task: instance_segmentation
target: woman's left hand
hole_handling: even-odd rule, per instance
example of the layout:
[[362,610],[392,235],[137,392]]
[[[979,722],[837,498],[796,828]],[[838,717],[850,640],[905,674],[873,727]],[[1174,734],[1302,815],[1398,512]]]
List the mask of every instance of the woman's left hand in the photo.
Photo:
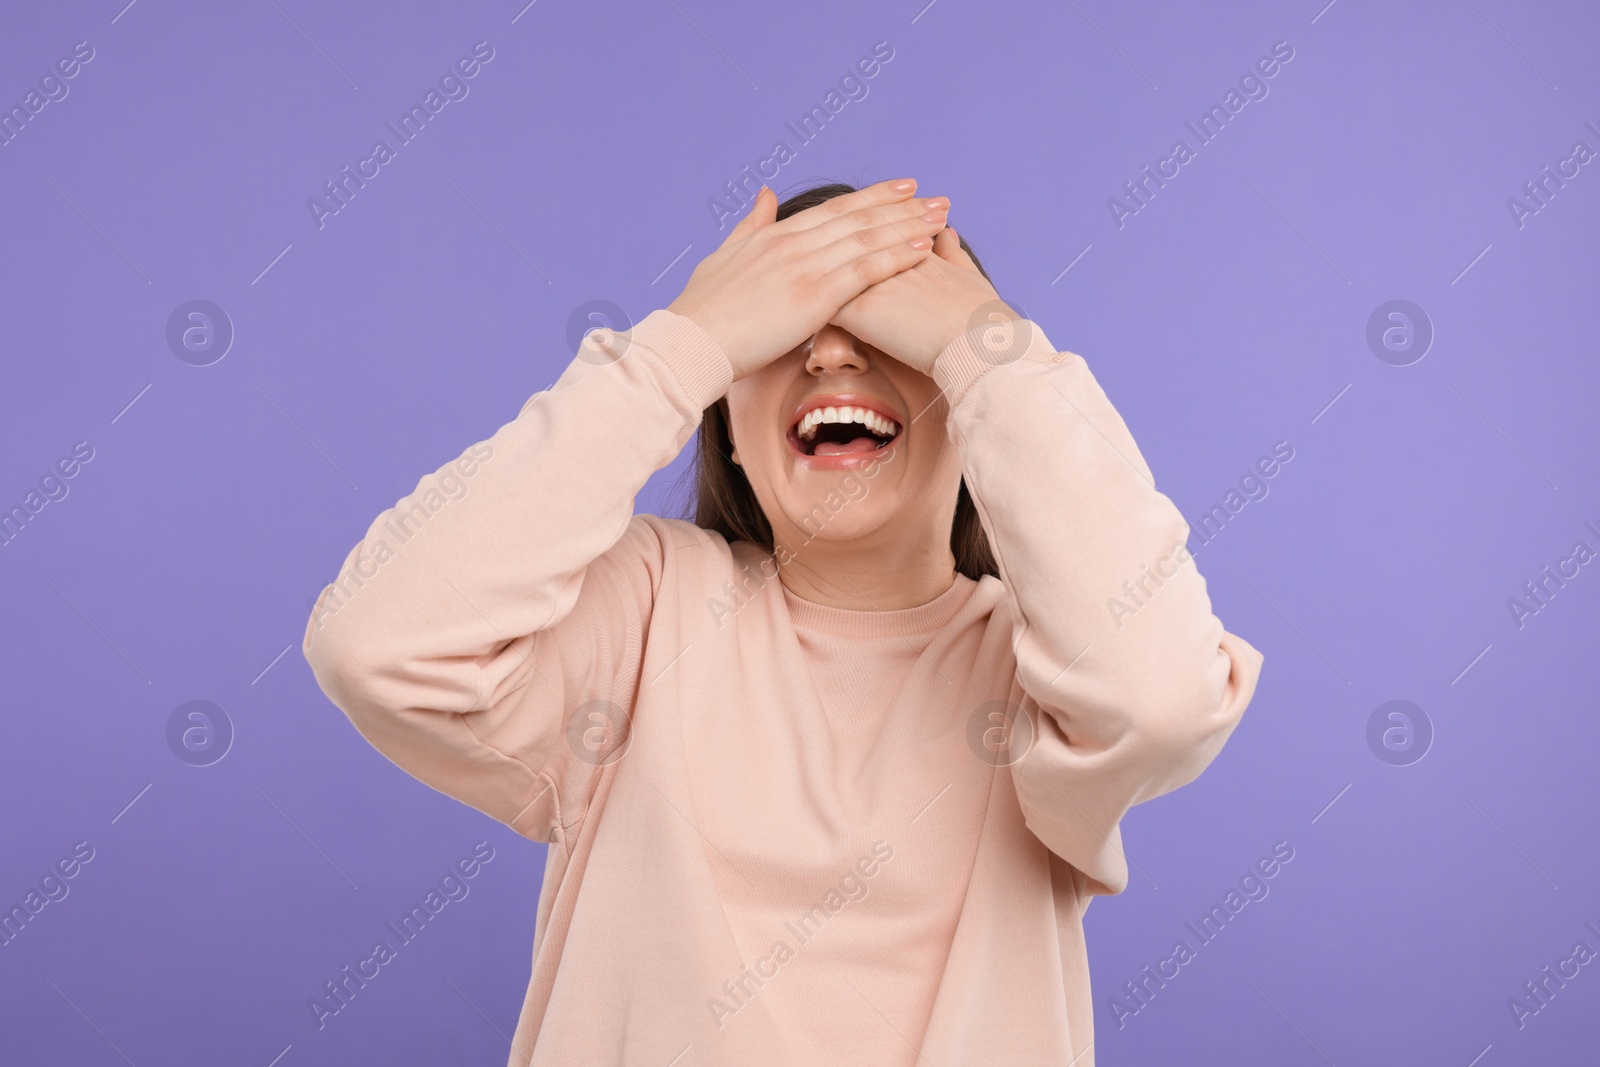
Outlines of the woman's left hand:
[[831,321],[862,341],[929,376],[935,360],[947,345],[980,321],[979,312],[1010,310],[960,245],[956,231],[947,226],[936,237],[932,253],[913,266],[872,285],[843,306]]

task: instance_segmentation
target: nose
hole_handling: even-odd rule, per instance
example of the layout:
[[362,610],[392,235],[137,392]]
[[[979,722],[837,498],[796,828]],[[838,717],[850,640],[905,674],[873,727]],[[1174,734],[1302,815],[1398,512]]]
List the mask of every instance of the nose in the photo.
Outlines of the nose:
[[862,373],[870,367],[864,345],[844,328],[828,323],[811,339],[805,365],[806,371],[813,375],[849,370]]

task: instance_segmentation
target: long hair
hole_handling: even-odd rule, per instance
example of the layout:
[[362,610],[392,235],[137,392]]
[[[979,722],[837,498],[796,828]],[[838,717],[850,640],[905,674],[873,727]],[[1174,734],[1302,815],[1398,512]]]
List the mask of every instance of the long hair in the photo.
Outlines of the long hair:
[[[725,396],[705,409],[697,436],[691,475],[694,487],[692,522],[702,528],[720,533],[727,541],[746,540],[770,553],[776,551],[771,527],[742,468],[731,460],[732,445],[727,401]],[[960,486],[949,540],[957,571],[976,581],[985,575],[1000,576],[989,543],[963,477]],[[775,215],[779,221],[835,197],[859,191],[854,185],[836,182],[807,189],[781,202]],[[961,245],[986,279],[990,277],[963,236],[957,235]]]

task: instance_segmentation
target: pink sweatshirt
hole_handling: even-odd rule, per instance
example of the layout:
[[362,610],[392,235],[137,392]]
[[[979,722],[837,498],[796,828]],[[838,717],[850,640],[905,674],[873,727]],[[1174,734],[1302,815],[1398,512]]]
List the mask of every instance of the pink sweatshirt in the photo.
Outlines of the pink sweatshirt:
[[367,740],[410,775],[549,846],[527,990],[508,1063],[540,1067],[782,1065],[1093,1065],[1091,993],[1081,916],[1094,895],[1122,892],[1129,878],[1118,822],[1129,808],[1192,781],[1218,753],[1251,699],[1264,657],[1219,622],[1185,544],[1188,530],[1081,356],[1055,350],[1036,325],[1022,359],[991,364],[970,332],[939,354],[933,376],[951,404],[948,425],[1004,579],[962,577],[926,605],[874,613],[801,601],[781,584],[773,555],[680,521],[632,513],[646,479],[677,456],[734,373],[719,343],[688,318],[658,309],[625,334],[597,333],[613,361],[574,359],[553,387],[374,521],[309,619],[302,648],[321,686]]

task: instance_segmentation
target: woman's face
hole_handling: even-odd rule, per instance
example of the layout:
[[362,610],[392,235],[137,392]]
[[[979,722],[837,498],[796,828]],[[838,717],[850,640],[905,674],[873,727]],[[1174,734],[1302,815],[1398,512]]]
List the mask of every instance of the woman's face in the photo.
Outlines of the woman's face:
[[962,471],[958,451],[945,432],[948,405],[932,378],[865,344],[843,329],[830,323],[802,346],[731,385],[727,395],[734,461],[741,465],[773,529],[776,541],[802,557],[813,540],[828,542],[829,549],[862,538],[875,547],[905,541],[907,548],[947,549]]

